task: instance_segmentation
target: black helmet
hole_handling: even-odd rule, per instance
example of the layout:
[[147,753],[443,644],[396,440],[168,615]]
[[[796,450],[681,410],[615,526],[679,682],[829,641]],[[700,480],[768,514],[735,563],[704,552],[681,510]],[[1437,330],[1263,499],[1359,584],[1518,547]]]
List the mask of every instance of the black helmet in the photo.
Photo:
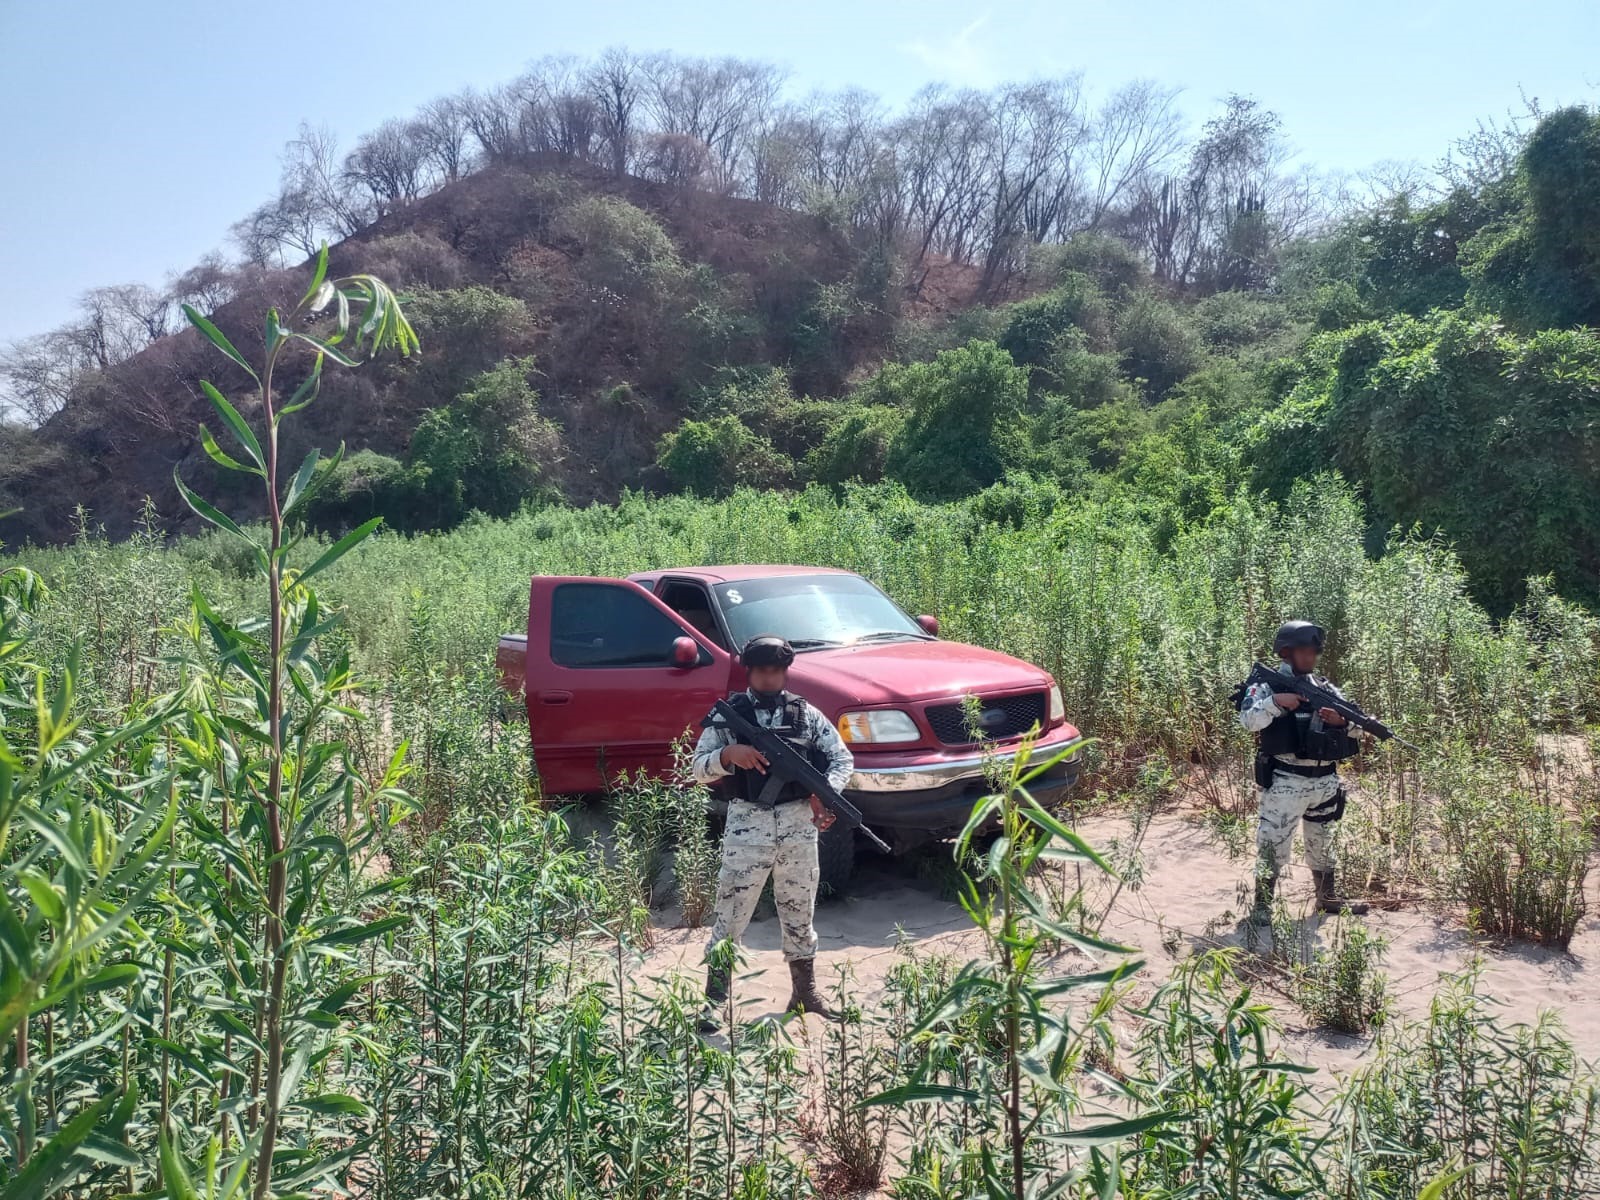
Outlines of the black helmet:
[[1273,651],[1280,654],[1289,649],[1300,646],[1312,646],[1319,654],[1324,648],[1324,631],[1320,626],[1305,620],[1291,620],[1281,625],[1274,636]]
[[786,639],[774,634],[762,634],[751,638],[744,646],[741,657],[745,668],[774,666],[787,669],[793,662],[795,657],[794,650]]

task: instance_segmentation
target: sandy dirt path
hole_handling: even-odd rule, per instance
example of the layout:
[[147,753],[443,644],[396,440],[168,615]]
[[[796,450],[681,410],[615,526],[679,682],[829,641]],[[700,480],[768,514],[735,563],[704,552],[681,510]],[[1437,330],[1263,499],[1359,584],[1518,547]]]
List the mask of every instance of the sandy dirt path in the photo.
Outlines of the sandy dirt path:
[[[1383,962],[1395,1011],[1403,1017],[1424,1017],[1442,974],[1462,971],[1476,955],[1484,959],[1482,990],[1499,1000],[1505,1022],[1532,1022],[1544,1008],[1559,1012],[1581,1057],[1600,1062],[1600,898],[1595,897],[1596,870],[1589,880],[1590,910],[1568,954],[1521,943],[1499,944],[1469,935],[1459,914],[1414,907],[1370,914],[1364,921],[1389,941]],[[1166,814],[1154,818],[1142,843],[1143,877],[1139,889],[1120,893],[1103,935],[1137,949],[1148,964],[1136,985],[1135,998],[1146,996],[1166,978],[1175,962],[1203,946],[1244,943],[1237,922],[1248,861],[1233,861],[1199,824],[1184,815]],[[982,948],[961,907],[899,865],[866,859],[848,897],[823,902],[818,909],[819,981],[833,981],[832,965],[848,959],[863,1003],[879,994],[896,954],[897,930],[923,951],[968,959]],[[1371,1052],[1372,1039],[1329,1035],[1310,1028],[1295,1006],[1265,989],[1260,996],[1274,1003],[1288,1056],[1339,1076],[1361,1065]],[[788,975],[779,952],[776,920],[760,915],[745,937],[751,975],[741,986],[741,1015],[746,1019],[775,1014],[788,995]],[[676,912],[659,914],[654,945],[644,965],[644,975],[660,975],[678,969],[698,975],[707,931],[675,928]],[[1288,875],[1283,893],[1293,912],[1309,910],[1312,881],[1299,863]],[[1127,821],[1106,818],[1083,822],[1078,829],[1097,847],[1128,834]]]

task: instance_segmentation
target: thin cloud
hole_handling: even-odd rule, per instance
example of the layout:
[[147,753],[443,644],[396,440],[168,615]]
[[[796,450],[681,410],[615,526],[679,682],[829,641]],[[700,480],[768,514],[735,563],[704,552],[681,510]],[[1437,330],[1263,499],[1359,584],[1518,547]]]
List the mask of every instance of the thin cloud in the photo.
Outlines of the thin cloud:
[[940,79],[959,84],[980,85],[992,82],[998,76],[991,50],[976,39],[991,17],[986,12],[953,35],[932,41],[920,38],[904,45],[900,48],[931,68]]

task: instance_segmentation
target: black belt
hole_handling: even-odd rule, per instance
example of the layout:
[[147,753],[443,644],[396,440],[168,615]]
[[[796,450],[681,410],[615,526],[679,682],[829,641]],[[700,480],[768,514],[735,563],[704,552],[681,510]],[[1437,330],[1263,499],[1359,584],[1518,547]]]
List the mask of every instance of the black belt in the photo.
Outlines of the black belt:
[[1328,763],[1316,766],[1307,766],[1287,763],[1275,757],[1272,761],[1273,770],[1310,778],[1321,778],[1335,774],[1338,766],[1334,763]]
[[809,800],[809,795],[801,795],[783,799],[779,799],[770,804],[765,804],[754,798],[746,797],[739,798],[753,807],[771,810],[784,805],[795,803],[805,800]]

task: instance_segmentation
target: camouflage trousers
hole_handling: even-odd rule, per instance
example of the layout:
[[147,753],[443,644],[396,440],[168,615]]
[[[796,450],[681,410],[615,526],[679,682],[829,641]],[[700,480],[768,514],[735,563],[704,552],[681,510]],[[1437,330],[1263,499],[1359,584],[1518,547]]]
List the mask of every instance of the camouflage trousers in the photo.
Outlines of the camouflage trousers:
[[723,844],[711,945],[727,938],[738,942],[748,926],[769,872],[772,876],[784,960],[806,960],[815,957],[817,940],[812,921],[819,878],[817,828],[813,825],[810,805],[802,800],[767,808],[739,800],[729,802]]
[[1306,811],[1330,800],[1343,784],[1337,774],[1316,778],[1294,775],[1279,771],[1274,774],[1271,788],[1258,790],[1259,814],[1257,844],[1261,865],[1268,873],[1278,873],[1286,868],[1290,860],[1297,825],[1301,827],[1306,849],[1307,865],[1316,872],[1334,868],[1333,849],[1334,822],[1319,823],[1302,820]]

